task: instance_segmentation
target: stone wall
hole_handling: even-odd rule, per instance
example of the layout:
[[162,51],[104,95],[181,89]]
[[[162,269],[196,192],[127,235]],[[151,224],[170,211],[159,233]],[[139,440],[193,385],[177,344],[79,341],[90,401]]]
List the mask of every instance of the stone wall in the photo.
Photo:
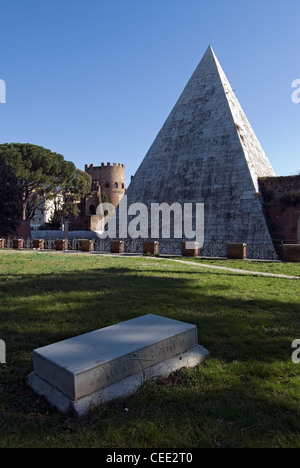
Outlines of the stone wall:
[[31,234],[30,226],[30,222],[29,220],[25,220],[25,221],[20,220],[14,232],[11,232],[8,236],[12,238],[13,237],[23,238],[26,239],[30,238]]
[[300,243],[300,175],[295,176],[259,178],[261,192],[263,197],[265,213],[267,221],[273,240],[279,240],[288,243]]

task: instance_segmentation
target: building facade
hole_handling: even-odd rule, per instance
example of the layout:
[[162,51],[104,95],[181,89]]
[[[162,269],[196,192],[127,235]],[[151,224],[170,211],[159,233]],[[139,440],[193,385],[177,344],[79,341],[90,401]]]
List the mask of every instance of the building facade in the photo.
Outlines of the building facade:
[[42,199],[40,205],[36,208],[35,213],[31,220],[30,221],[30,229],[36,231],[34,230],[39,230],[41,226],[50,222],[52,218],[55,211],[55,207],[59,204],[59,200],[56,200],[56,203],[54,200],[44,199],[46,198]]

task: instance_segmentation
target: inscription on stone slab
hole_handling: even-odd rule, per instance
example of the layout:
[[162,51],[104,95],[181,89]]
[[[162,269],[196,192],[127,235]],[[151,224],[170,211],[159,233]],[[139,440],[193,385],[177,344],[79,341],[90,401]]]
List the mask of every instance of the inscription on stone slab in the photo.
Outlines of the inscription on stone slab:
[[76,400],[111,384],[119,381],[137,372],[147,368],[157,363],[187,350],[198,344],[197,329],[194,325],[150,314],[89,333],[34,350],[33,354],[34,362],[34,372],[44,380],[60,390],[72,400]]
[[5,342],[1,339],[0,340],[0,364],[5,364],[6,362],[6,346]]

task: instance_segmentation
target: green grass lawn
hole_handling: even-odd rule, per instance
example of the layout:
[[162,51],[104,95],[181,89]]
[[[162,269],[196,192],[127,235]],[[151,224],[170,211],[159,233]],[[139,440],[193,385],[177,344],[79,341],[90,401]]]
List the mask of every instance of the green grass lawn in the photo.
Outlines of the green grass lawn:
[[[292,341],[300,338],[300,280],[273,278],[206,269],[167,260],[142,257],[117,257],[98,255],[74,255],[62,253],[41,253],[0,251],[0,338],[5,340],[7,348],[7,365],[0,364],[0,447],[194,448],[199,447],[300,447],[300,366],[292,362]],[[167,379],[148,382],[136,394],[125,401],[97,407],[90,415],[78,420],[74,417],[61,415],[26,385],[26,377],[33,370],[32,350],[39,347],[142,315],[152,313],[195,324],[198,328],[199,343],[210,351],[211,357],[204,366],[177,372]],[[261,263],[264,271],[288,274],[286,265]],[[299,272],[299,265],[294,265],[291,270]],[[233,265],[222,261],[221,266]],[[244,268],[245,262],[238,262]]]
[[[184,261],[196,262],[197,263],[216,266],[252,271],[253,272],[263,272],[275,274],[280,274],[292,276],[300,276],[300,263],[287,263],[277,262],[263,261],[247,260],[243,261],[239,260],[217,259],[209,259],[189,257],[185,257]],[[183,260],[182,257],[177,259]]]

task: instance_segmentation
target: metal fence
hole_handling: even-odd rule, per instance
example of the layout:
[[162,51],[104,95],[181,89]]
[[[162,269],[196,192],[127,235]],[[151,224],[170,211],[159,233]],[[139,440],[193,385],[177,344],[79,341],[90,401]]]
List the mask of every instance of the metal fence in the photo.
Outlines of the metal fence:
[[279,258],[279,253],[277,253],[273,245],[264,243],[260,243],[262,244],[247,244],[247,255],[246,255],[248,259],[259,260],[278,260]]
[[199,250],[199,256],[204,257],[225,258],[227,257],[227,244],[216,242],[218,241],[211,241],[210,243],[204,246],[200,249]]
[[55,244],[56,240],[54,239],[45,239],[44,242],[44,249],[47,250],[55,250]]
[[109,253],[110,251],[110,240],[108,239],[97,239],[94,244],[94,250],[98,252]]
[[143,254],[143,241],[140,239],[134,240],[136,239],[130,239],[132,240],[127,239],[125,240],[124,241],[124,252],[126,253],[139,254]]
[[[246,258],[257,260],[280,260],[282,244],[288,242],[278,241],[274,242],[274,245],[262,241],[255,244],[246,244]],[[227,258],[228,254],[228,243],[213,240],[200,248],[198,252],[199,257],[218,258]],[[159,255],[182,256],[182,240],[159,240]],[[143,254],[143,239],[124,239],[124,253],[131,254]],[[110,239],[101,239],[99,238],[94,241],[94,246],[93,251],[101,253],[110,253]],[[81,251],[81,239],[68,240],[66,249],[70,251]],[[43,239],[43,250],[56,250],[56,239],[48,239]],[[22,239],[18,248],[33,249],[33,244],[34,240],[30,239]],[[8,248],[14,248],[14,238],[6,238],[2,240],[1,247]]]
[[174,255],[181,256],[182,252],[181,247],[181,242],[171,241],[172,240],[168,241],[160,241],[159,244],[159,253],[162,255]]

